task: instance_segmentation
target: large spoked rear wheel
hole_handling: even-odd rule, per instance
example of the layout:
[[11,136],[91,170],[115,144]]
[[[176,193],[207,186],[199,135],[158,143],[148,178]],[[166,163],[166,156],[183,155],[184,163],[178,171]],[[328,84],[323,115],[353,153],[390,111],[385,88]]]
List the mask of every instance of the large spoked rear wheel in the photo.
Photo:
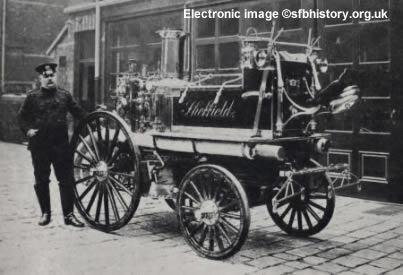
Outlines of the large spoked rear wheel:
[[140,152],[131,139],[129,133],[130,129],[122,119],[109,112],[98,111],[89,115],[78,127],[72,138],[72,145],[74,149],[74,188],[76,207],[80,213],[90,226],[103,231],[111,231],[116,230],[127,224],[134,214],[138,206],[140,198]]
[[305,237],[318,233],[327,226],[331,219],[335,208],[335,195],[333,189],[327,180],[324,174],[318,175],[310,175],[300,176],[294,180],[296,183],[306,187],[302,194],[296,196],[279,202],[276,208],[273,207],[272,198],[278,193],[279,188],[274,188],[271,192],[267,204],[268,210],[274,222],[284,231],[291,235]]
[[188,244],[201,256],[213,259],[221,259],[231,256],[239,250],[247,238],[250,224],[250,212],[246,194],[240,182],[227,169],[214,165],[204,164],[195,167],[186,174],[181,183],[177,203],[177,209],[178,217],[181,229]]

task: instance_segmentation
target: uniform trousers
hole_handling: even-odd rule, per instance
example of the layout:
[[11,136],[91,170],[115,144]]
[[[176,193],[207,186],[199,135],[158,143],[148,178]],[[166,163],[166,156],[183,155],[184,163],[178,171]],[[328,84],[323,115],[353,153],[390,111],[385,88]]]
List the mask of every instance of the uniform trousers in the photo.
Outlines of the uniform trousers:
[[74,182],[72,162],[72,156],[70,148],[68,144],[64,145],[58,146],[51,146],[39,148],[31,148],[32,163],[34,169],[35,183],[34,187],[42,213],[51,213],[51,209],[49,188],[51,168],[52,164],[58,183],[59,181],[59,188],[63,213],[65,217],[73,212],[74,195],[73,186]]

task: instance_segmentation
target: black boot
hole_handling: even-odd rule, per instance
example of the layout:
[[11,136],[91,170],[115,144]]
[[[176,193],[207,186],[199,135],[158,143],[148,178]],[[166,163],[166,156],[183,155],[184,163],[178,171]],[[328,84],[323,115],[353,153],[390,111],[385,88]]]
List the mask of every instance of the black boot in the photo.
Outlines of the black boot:
[[51,220],[51,209],[50,202],[49,185],[47,184],[40,184],[42,185],[35,184],[34,187],[37,198],[41,209],[42,215],[38,223],[39,225],[43,226],[49,224]]
[[84,227],[84,223],[83,223],[76,218],[73,213],[71,213],[67,215],[64,218],[65,224],[67,225],[71,225],[75,227]]
[[49,213],[43,213],[38,223],[38,225],[43,226],[44,226],[50,223],[51,219],[51,214]]

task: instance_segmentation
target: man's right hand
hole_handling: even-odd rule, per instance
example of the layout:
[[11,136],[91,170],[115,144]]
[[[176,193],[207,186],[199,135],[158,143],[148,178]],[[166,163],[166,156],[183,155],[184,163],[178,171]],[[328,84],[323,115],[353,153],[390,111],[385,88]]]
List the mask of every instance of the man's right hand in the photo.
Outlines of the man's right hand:
[[31,138],[31,137],[35,136],[38,130],[39,129],[29,129],[27,132],[27,137]]

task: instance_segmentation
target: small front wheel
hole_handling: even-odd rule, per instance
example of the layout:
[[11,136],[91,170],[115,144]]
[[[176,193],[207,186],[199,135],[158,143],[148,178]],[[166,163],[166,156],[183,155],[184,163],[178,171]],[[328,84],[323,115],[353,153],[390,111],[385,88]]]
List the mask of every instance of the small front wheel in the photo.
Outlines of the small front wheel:
[[177,205],[179,222],[186,241],[199,255],[212,259],[222,259],[231,256],[239,250],[247,238],[250,224],[250,212],[246,194],[241,184],[234,175],[224,168],[216,165],[202,164],[189,171],[182,180],[179,190]]
[[[294,190],[293,184],[297,184],[305,188],[301,193],[293,197],[279,200],[278,204],[274,206],[272,201],[276,194],[281,194],[280,186],[271,190],[267,203],[268,210],[274,222],[284,231],[291,235],[306,237],[317,233],[324,229],[331,220],[335,206],[335,194],[324,173],[319,175],[308,175],[302,176],[288,183],[287,190]],[[287,182],[282,183],[287,185]]]

